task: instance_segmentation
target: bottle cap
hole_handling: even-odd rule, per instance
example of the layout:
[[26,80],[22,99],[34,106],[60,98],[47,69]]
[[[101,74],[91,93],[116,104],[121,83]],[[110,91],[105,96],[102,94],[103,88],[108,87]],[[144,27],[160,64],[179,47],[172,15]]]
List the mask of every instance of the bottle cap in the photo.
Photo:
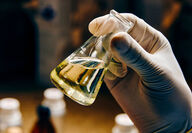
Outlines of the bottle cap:
[[60,116],[64,114],[65,112],[65,102],[63,98],[64,96],[62,92],[60,92],[62,91],[56,88],[49,88],[45,90],[44,93],[44,97],[45,97],[43,101],[42,100],[42,105],[46,106],[47,107],[51,110],[51,115],[54,116]]
[[45,119],[46,120],[50,118],[50,115],[51,113],[49,108],[45,106],[40,105],[40,106],[37,107],[37,112],[39,119]]
[[20,104],[18,100],[14,98],[5,98],[0,101],[0,105],[1,109],[6,110],[14,110],[19,108],[20,106]]
[[44,97],[48,99],[55,100],[56,100],[60,99],[64,97],[63,93],[58,89],[56,88],[49,88],[45,90],[44,93]]
[[119,114],[115,117],[115,121],[118,125],[125,126],[133,126],[134,125],[132,121],[130,119],[127,114],[123,113],[120,114]]
[[115,117],[115,119],[116,124],[112,129],[112,133],[139,133],[139,132],[136,127],[135,127],[133,123],[130,119],[127,114],[123,113],[119,114]]

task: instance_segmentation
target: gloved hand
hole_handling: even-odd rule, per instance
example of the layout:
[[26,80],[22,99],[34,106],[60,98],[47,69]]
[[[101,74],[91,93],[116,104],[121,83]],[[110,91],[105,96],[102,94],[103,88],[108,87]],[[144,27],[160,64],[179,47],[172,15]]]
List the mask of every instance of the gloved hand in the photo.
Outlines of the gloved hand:
[[[114,97],[121,107],[130,117],[140,132],[145,133],[155,132],[158,133],[173,133],[184,132],[188,130],[192,127],[192,94],[185,80],[179,65],[173,53],[170,45],[168,41],[160,32],[156,30],[139,18],[133,15],[134,14],[121,14],[129,21],[133,22],[134,26],[128,33],[124,32],[116,32],[111,38],[108,50],[113,54],[113,59],[109,65],[109,69],[105,76],[105,82]],[[94,19],[89,25],[90,32],[96,36],[104,35],[113,32],[117,31],[120,26],[111,19],[108,20],[108,15],[107,15]]]

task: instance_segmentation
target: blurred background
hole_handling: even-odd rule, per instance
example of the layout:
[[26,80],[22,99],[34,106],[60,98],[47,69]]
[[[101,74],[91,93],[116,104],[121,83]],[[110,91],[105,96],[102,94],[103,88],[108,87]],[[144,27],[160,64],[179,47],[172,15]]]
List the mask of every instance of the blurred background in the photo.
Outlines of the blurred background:
[[[46,88],[53,87],[50,81],[49,74],[57,65],[91,36],[87,28],[90,21],[96,17],[107,14],[112,8],[119,12],[127,12],[132,13],[143,19],[152,26],[163,33],[167,37],[171,44],[176,57],[182,69],[188,83],[191,87],[192,79],[192,6],[192,0],[105,0],[1,0],[0,3],[0,98],[11,97],[17,98],[21,103],[21,111],[23,114],[23,123],[22,127],[25,133],[29,133],[36,119],[35,111],[38,104],[40,104],[43,97],[43,92]],[[73,102],[67,98],[65,98],[67,105],[67,113],[60,123],[62,128],[61,133],[85,133],[89,131],[89,133],[106,133],[111,132],[111,130],[114,125],[114,116],[122,112],[122,111],[110,94],[104,83],[96,101],[91,107],[84,107]]]

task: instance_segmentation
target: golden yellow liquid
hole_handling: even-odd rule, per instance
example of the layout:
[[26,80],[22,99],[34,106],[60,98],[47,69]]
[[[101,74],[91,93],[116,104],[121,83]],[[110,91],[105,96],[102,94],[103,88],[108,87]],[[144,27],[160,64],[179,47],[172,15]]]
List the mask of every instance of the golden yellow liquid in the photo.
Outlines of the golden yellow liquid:
[[89,105],[93,103],[96,97],[100,87],[103,81],[104,74],[106,71],[105,63],[101,60],[95,58],[87,57],[76,57],[78,58],[74,58],[71,60],[65,60],[59,65],[51,72],[51,80],[55,85],[57,87],[61,89],[66,95],[82,105]]

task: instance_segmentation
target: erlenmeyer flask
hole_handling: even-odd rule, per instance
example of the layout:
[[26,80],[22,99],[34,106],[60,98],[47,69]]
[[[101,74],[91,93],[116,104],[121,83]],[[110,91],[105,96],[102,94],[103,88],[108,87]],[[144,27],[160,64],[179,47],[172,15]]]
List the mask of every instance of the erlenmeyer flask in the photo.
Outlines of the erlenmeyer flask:
[[[107,69],[107,67],[111,59],[111,57],[110,53],[106,50],[108,45],[110,38],[114,32],[114,31],[112,33],[102,36],[97,37],[93,36],[86,41],[79,49],[74,52],[56,67],[51,73],[50,78],[51,76],[51,80],[55,85],[55,86],[61,89],[64,93],[66,95],[75,101],[83,105],[89,105],[93,103],[98,93],[100,87],[103,81],[104,75]],[[112,16],[116,23],[119,23],[120,27],[118,27],[118,31],[115,31],[116,32],[123,31],[127,31],[134,25],[114,10],[110,10],[109,20]]]

